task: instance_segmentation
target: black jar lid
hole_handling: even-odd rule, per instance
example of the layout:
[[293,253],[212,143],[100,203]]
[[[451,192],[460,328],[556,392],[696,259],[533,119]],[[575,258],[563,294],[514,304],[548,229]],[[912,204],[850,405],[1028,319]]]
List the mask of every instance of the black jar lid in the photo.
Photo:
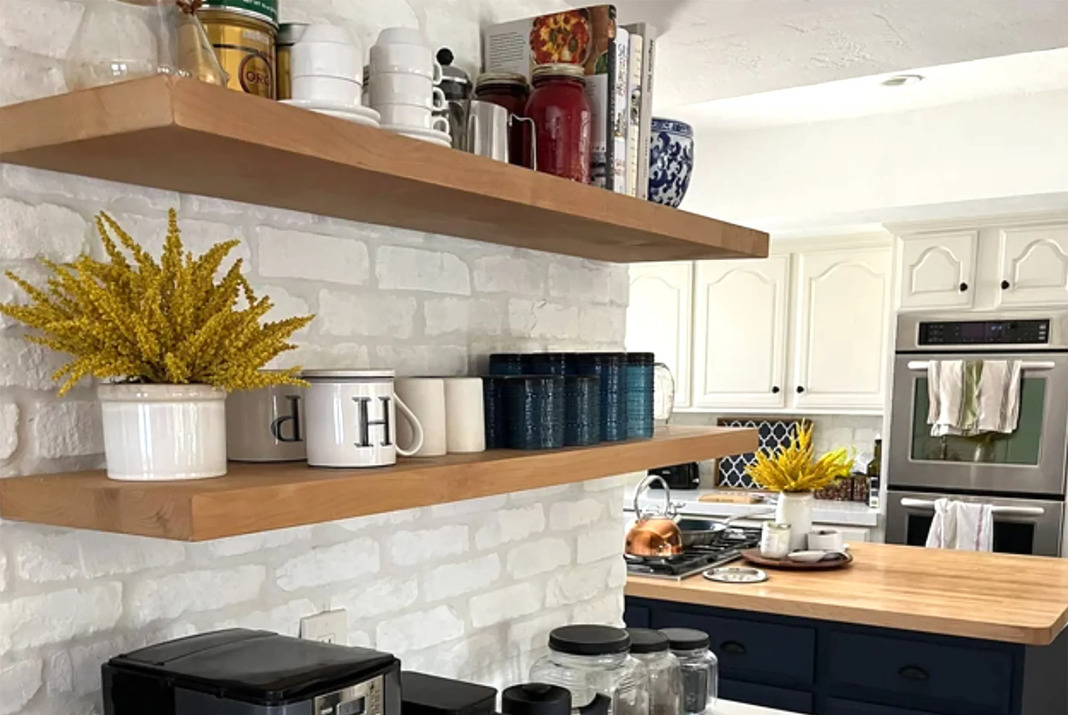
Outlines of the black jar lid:
[[708,634],[698,630],[682,628],[668,628],[659,630],[669,641],[671,650],[688,650],[707,649],[709,645],[710,641]]
[[557,628],[550,632],[549,645],[551,650],[572,655],[593,656],[615,654],[628,652],[630,645],[630,637],[626,630],[614,627],[601,625],[572,625]]
[[628,365],[632,365],[649,366],[653,365],[655,361],[655,357],[654,353],[648,352],[631,352],[626,354],[626,358]]
[[572,700],[570,691],[558,686],[541,683],[528,683],[510,687],[503,691],[501,705],[503,715],[570,715]]
[[664,652],[669,649],[669,640],[667,636],[660,632],[655,630],[638,628],[628,628],[627,631],[631,639],[630,653],[645,654],[651,653]]

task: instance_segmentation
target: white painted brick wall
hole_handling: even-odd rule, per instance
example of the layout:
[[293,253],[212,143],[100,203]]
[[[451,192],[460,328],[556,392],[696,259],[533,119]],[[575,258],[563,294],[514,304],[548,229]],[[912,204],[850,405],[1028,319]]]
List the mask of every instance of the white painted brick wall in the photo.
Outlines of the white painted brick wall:
[[[544,651],[548,629],[577,619],[618,623],[622,606],[621,513],[622,481],[610,479],[197,544],[188,544],[0,522],[0,715],[99,715],[100,664],[110,656],[158,641],[222,627],[243,626],[296,634],[300,617],[334,607],[348,610],[350,643],[393,651],[410,667],[502,686],[525,679],[531,663]],[[628,272],[622,267],[420,233],[4,165],[0,169],[0,267],[40,279],[36,256],[68,260],[84,250],[98,251],[90,218],[107,209],[145,244],[159,248],[168,207],[179,207],[185,243],[195,251],[223,238],[243,238],[238,256],[255,288],[269,291],[278,306],[272,317],[312,310],[320,316],[296,337],[299,347],[277,363],[334,366],[390,365],[401,374],[458,374],[484,367],[484,354],[496,350],[622,348]],[[0,326],[0,476],[101,467],[100,427],[88,381],[58,402],[50,376],[63,359],[22,340],[23,330],[5,319]],[[469,72],[477,68],[478,20],[509,19],[564,6],[562,0],[457,0],[444,9],[439,1],[282,0],[283,20],[346,22],[370,46],[381,27],[397,24],[423,27],[434,44],[449,44]],[[65,91],[61,67],[83,9],[82,0],[3,0],[0,4],[0,104]],[[0,278],[0,301],[18,294]]]

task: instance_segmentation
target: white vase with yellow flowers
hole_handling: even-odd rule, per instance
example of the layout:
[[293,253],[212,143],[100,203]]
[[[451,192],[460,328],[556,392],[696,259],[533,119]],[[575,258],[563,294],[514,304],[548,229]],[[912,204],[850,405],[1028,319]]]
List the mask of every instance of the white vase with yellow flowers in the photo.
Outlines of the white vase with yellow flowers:
[[756,460],[747,467],[747,473],[762,489],[779,493],[775,518],[777,522],[790,525],[790,550],[805,549],[808,535],[811,530],[814,492],[827,486],[838,479],[849,476],[852,470],[852,461],[846,449],[839,449],[828,453],[817,459],[812,444],[813,424],[803,420],[797,427],[789,445],[783,446],[768,455],[757,452]]
[[240,258],[217,280],[220,264],[239,241],[220,242],[198,257],[184,251],[175,213],[172,209],[162,256],[158,263],[107,214],[97,215],[96,225],[108,262],[83,255],[68,265],[41,260],[52,274],[44,288],[35,287],[9,271],[6,275],[28,294],[28,304],[0,304],[0,311],[36,330],[27,339],[72,356],[72,360],[54,374],[63,395],[87,376],[111,382],[99,385],[108,476],[114,479],[144,481],[194,479],[219,476],[227,473],[224,401],[227,391],[259,388],[272,384],[301,384],[298,368],[269,372],[260,370],[270,359],[293,346],[286,342],[292,333],[308,323],[312,316],[295,317],[275,322],[261,322],[273,305],[268,297],[257,297],[241,272]]

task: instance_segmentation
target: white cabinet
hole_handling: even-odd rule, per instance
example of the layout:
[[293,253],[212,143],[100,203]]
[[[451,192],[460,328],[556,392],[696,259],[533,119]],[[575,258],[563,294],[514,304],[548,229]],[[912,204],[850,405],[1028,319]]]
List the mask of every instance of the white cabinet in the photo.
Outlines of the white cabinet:
[[782,408],[785,404],[785,376],[791,260],[788,254],[765,259],[697,262],[695,283],[696,299],[694,334],[694,406],[710,408]]
[[1054,303],[1068,303],[1068,224],[1051,225],[1000,229],[999,235],[999,258],[1001,282],[998,304],[1002,306],[1040,305]]
[[670,262],[666,263],[634,264],[630,266],[630,297],[626,320],[626,349],[630,351],[655,353],[657,360],[666,364],[673,374],[676,384],[675,406],[689,407],[692,344],[693,262]]
[[971,308],[975,292],[975,283],[978,231],[958,231],[903,237],[900,266],[901,286],[900,307],[905,310],[935,308]]
[[799,408],[883,408],[889,355],[888,323],[892,310],[891,274],[892,258],[890,248],[801,253],[798,257],[798,284],[797,339],[794,404]]

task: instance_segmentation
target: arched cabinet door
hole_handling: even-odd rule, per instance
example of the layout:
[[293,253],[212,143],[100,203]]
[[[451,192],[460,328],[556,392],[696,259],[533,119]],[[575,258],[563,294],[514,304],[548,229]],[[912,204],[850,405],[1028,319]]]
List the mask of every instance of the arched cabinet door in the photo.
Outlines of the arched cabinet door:
[[903,237],[901,252],[901,278],[900,307],[904,310],[915,310],[945,308],[971,308],[974,304],[978,231],[959,231]]
[[696,407],[719,408],[779,408],[787,405],[786,375],[791,256],[781,255],[765,259],[697,262],[695,285],[694,401]]
[[796,408],[854,408],[880,409],[884,407],[890,345],[892,253],[890,247],[858,250],[803,253],[799,255],[798,280],[797,348],[793,390]]
[[1000,230],[1000,280],[998,305],[1003,306],[1033,306],[1068,303],[1068,223],[1042,226],[1007,228]]
[[654,352],[657,360],[666,364],[672,373],[676,384],[675,407],[690,407],[691,336],[693,293],[693,262],[670,262],[665,263],[634,264],[630,265],[630,294],[626,320],[626,350],[634,352]]

